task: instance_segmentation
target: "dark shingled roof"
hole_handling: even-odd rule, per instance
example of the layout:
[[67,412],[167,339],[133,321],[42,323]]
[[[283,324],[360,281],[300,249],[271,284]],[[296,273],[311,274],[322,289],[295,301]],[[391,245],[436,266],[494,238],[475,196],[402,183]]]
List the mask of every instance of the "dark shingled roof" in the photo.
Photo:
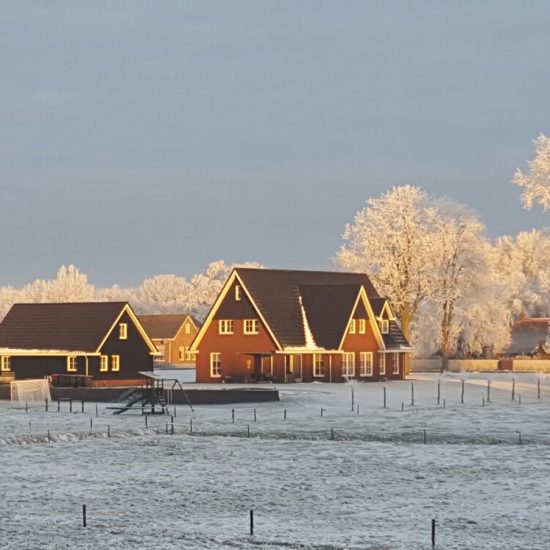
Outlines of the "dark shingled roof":
[[398,324],[394,321],[389,321],[389,333],[385,334],[382,334],[383,341],[387,350],[399,350],[405,348],[410,348],[410,345],[404,336]]
[[345,284],[343,285],[299,285],[299,289],[309,326],[317,345],[326,349],[338,349],[347,327],[349,319],[361,288],[360,284]]
[[187,314],[159,314],[157,315],[139,315],[138,318],[150,338],[159,339],[174,339],[185,320],[189,317],[193,322],[197,328],[201,326],[194,318]]
[[0,347],[23,349],[76,351],[95,352],[111,327],[127,303],[123,302],[84,302],[80,303],[59,303],[15,304],[10,310],[0,325]]
[[[349,301],[349,296],[356,291],[355,298],[360,286],[364,286],[369,298],[378,298],[379,296],[366,274],[334,272],[281,270],[245,268],[236,268],[237,273],[250,293],[253,300],[266,320],[278,341],[283,347],[297,347],[306,345],[302,312],[300,304],[300,291],[304,293],[303,298],[308,322],[318,345],[324,347],[323,342],[332,344],[341,338],[344,329],[340,330],[340,320],[337,327],[331,328],[331,319],[340,319],[347,314],[346,323],[351,313],[352,303],[346,311],[335,304],[338,292],[343,300]],[[330,307],[332,312],[330,317],[325,314],[319,315],[325,306]],[[334,285],[344,286],[349,288],[340,290],[325,288]],[[324,289],[311,289],[317,285],[323,285]],[[335,347],[331,345],[326,349]],[[326,297],[321,296],[326,292]]]
[[546,353],[550,353],[550,318],[525,318],[515,322],[512,329],[512,342],[507,352],[508,355],[530,355],[546,351],[540,347],[549,349]]

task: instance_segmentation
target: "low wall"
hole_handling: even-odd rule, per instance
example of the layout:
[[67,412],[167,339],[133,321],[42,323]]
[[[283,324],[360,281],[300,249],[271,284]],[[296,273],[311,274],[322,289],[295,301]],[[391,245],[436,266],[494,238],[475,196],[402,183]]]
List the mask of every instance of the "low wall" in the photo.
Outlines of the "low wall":
[[[186,389],[185,394],[180,390],[173,390],[169,398],[170,403],[177,404],[188,404],[187,397],[192,405],[213,404],[252,403],[279,401],[279,392],[275,389],[253,388],[235,388],[197,389]],[[51,387],[50,390],[53,403],[59,399],[71,399],[75,401],[96,402],[122,402],[120,398],[127,392],[129,388],[115,388],[111,387],[99,388],[61,388]],[[10,385],[0,385],[0,399],[10,400]]]
[[512,367],[513,371],[524,372],[550,372],[550,360],[519,359],[514,359],[512,362]]
[[[449,372],[490,372],[498,370],[498,360],[474,359],[462,359],[458,360],[449,360]],[[441,370],[442,360],[440,359],[411,359],[411,368],[412,372],[438,372]]]

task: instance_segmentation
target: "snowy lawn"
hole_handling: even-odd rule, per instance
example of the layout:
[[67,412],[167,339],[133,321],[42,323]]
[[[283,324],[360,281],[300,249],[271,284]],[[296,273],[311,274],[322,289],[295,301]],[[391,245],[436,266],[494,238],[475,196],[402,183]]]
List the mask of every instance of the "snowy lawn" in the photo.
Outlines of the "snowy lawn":
[[[550,378],[541,378],[541,399],[537,399],[537,376],[516,374],[515,394],[512,402],[512,375],[466,375],[463,405],[461,376],[452,374],[441,379],[439,407],[437,401],[437,376],[415,374],[413,406],[411,381],[363,384],[301,384],[282,386],[280,403],[189,407],[177,406],[172,436],[170,418],[155,416],[147,419],[137,414],[113,416],[105,404],[86,404],[84,414],[77,402],[70,413],[66,402],[45,412],[43,403],[29,409],[0,401],[0,446],[5,472],[2,485],[0,531],[2,548],[257,548],[294,548],[413,549],[431,548],[430,520],[437,519],[437,548],[549,549],[550,536],[546,528],[550,499]],[[255,510],[255,536],[248,536],[249,509]],[[88,528],[82,528],[82,505],[87,504]],[[491,378],[490,403],[482,404]],[[386,391],[387,409],[383,409],[383,387]],[[353,387],[355,409],[350,407]]]

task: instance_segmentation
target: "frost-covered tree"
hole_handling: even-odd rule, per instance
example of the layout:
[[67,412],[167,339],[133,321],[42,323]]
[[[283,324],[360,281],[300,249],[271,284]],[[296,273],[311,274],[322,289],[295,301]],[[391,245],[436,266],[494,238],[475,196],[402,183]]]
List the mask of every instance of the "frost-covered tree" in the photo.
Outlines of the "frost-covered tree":
[[433,228],[433,220],[436,213],[433,202],[425,192],[418,187],[407,185],[393,188],[379,197],[367,199],[367,206],[355,214],[353,223],[346,225],[343,236],[343,243],[337,254],[336,264],[343,269],[367,273],[381,294],[389,297],[401,323],[401,327],[406,337],[410,337],[410,325],[422,301],[426,296],[430,286],[430,274],[431,252],[428,238]]
[[536,201],[546,210],[550,209],[550,138],[541,133],[535,142],[536,149],[535,158],[528,162],[528,171],[525,173],[518,169],[514,174],[513,182],[523,188],[522,197],[522,203],[525,208],[530,209]]

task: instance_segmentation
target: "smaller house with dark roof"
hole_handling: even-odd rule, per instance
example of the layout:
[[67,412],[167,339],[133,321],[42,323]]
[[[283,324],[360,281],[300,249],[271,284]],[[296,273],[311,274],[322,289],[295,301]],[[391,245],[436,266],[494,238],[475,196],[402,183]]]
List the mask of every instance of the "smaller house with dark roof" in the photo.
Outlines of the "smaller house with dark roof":
[[66,375],[75,379],[84,377],[94,385],[98,386],[135,384],[139,382],[139,372],[153,370],[153,358],[157,350],[128,303],[123,302],[14,304],[0,325],[0,366],[2,377],[16,380]]
[[191,349],[197,353],[196,366],[196,382],[229,382],[273,380],[281,382],[302,381],[342,382],[351,379],[370,381],[405,378],[405,356],[412,351],[397,322],[388,300],[379,295],[366,275],[355,273],[236,268],[228,278],[196,338]]
[[195,356],[190,350],[191,345],[201,325],[195,318],[187,314],[162,314],[157,315],[138,315],[139,320],[156,347],[159,353],[155,360],[161,363],[171,364],[185,366],[195,366]]

